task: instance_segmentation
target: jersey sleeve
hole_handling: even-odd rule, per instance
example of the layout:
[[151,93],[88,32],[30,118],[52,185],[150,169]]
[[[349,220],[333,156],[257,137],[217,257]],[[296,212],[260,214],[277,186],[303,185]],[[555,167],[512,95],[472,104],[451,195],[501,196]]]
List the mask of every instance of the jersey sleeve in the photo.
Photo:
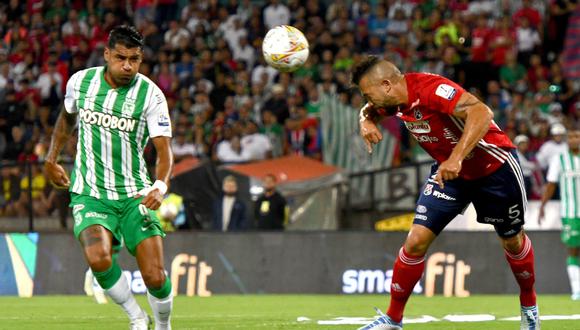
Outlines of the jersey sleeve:
[[558,155],[554,155],[550,160],[550,161],[546,177],[546,180],[551,183],[558,183],[561,172],[561,167],[560,156]]
[[66,85],[66,89],[64,99],[64,106],[66,111],[71,114],[77,113],[78,111],[76,104],[75,93],[76,95],[75,86],[79,78],[79,73],[76,73],[71,76]]
[[424,90],[422,91],[428,100],[428,105],[433,110],[447,114],[453,114],[455,108],[460,98],[465,91],[463,88],[454,82],[446,78],[435,75],[431,75],[432,77],[426,85]]
[[150,101],[146,110],[146,119],[150,138],[161,136],[172,137],[171,124],[166,98],[161,90],[155,86],[151,96]]

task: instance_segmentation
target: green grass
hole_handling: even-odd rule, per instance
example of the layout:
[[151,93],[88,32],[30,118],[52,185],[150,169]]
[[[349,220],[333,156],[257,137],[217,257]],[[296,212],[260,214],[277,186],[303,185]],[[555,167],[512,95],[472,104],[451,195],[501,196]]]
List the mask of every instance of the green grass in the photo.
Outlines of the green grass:
[[[372,307],[377,306],[384,310],[387,303],[387,297],[378,295],[349,296],[345,295],[222,295],[206,298],[178,296],[174,302],[173,321],[173,329],[357,329],[356,325],[333,326],[316,324],[316,320],[329,320],[336,317],[371,317],[374,312]],[[112,303],[104,305],[97,305],[92,298],[81,296],[39,296],[31,298],[0,297],[0,329],[110,329],[128,329],[128,322],[121,309]],[[406,315],[411,317],[425,314],[440,318],[448,314],[492,314],[499,318],[520,315],[517,296],[480,295],[467,298],[452,298],[415,296],[411,298]],[[424,324],[407,324],[404,329],[434,329],[459,330],[480,329],[519,329],[519,322],[503,321],[464,323],[454,323],[442,321]],[[545,295],[539,297],[541,315],[571,315],[580,313],[580,302],[572,302],[567,295]],[[556,321],[542,321],[543,330],[580,329],[580,320],[560,320]],[[308,323],[296,322],[300,315],[314,320]],[[139,303],[149,309],[145,296],[138,296]]]

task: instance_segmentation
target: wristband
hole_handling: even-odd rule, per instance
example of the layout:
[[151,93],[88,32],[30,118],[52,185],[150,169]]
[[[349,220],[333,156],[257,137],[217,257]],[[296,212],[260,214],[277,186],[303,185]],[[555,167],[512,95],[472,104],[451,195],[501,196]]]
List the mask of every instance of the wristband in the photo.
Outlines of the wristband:
[[152,188],[153,189],[158,189],[161,195],[165,195],[168,189],[166,183],[160,180],[157,180],[153,183]]

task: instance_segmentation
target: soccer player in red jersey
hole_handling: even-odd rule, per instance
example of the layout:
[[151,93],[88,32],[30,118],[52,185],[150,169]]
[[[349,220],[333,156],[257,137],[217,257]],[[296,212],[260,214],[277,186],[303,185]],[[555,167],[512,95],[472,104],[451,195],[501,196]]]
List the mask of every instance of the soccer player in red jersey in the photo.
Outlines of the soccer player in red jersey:
[[391,299],[387,313],[361,329],[401,329],[404,307],[414,287],[421,277],[424,270],[424,257],[431,243],[450,221],[472,202],[477,212],[477,221],[493,225],[500,239],[508,263],[520,288],[521,329],[540,329],[539,317],[535,289],[534,254],[531,242],[523,230],[525,208],[527,203],[522,174],[514,147],[507,135],[494,123],[492,111],[482,102],[454,82],[437,75],[425,73],[411,73],[403,74],[392,63],[370,55],[353,69],[352,80],[359,88],[368,102],[360,111],[360,132],[367,145],[368,151],[372,153],[372,145],[380,142],[382,136],[376,124],[380,117],[394,115],[400,118],[415,139],[436,161],[418,199],[414,223],[395,261],[391,289]]

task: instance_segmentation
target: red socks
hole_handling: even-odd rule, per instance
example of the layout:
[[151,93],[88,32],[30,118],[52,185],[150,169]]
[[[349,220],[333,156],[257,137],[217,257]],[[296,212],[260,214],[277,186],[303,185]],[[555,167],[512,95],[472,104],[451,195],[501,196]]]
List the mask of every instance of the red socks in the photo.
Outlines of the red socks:
[[415,286],[422,276],[425,267],[424,256],[417,257],[408,255],[402,246],[399,252],[399,255],[394,265],[391,289],[391,300],[387,314],[394,322],[401,322],[405,305]]
[[534,287],[535,278],[534,263],[534,253],[532,245],[527,235],[524,235],[524,240],[522,250],[517,254],[512,254],[505,250],[505,256],[520,287],[520,302],[522,306],[529,307],[536,305],[536,295]]

